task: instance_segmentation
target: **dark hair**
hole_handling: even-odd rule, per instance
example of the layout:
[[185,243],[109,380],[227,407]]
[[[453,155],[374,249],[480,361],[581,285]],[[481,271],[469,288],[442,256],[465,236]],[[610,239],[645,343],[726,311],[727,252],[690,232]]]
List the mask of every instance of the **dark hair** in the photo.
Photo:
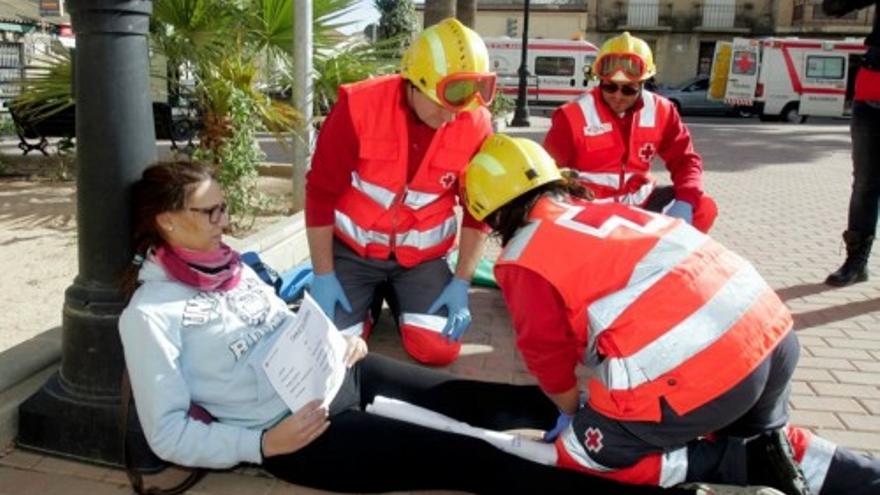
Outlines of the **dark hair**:
[[150,248],[163,242],[155,217],[161,213],[180,210],[185,207],[187,197],[196,185],[213,178],[211,168],[203,163],[182,161],[158,162],[144,170],[142,177],[131,186],[131,244],[134,256],[132,264],[127,267],[122,276],[122,289],[127,300],[138,286],[137,277],[140,266],[135,260],[143,260]]
[[593,198],[592,192],[579,183],[574,175],[563,171],[563,179],[542,185],[517,197],[486,217],[485,221],[493,230],[493,234],[501,238],[502,247],[508,244],[518,229],[527,224],[530,212],[538,200],[545,196],[570,197],[589,200]]

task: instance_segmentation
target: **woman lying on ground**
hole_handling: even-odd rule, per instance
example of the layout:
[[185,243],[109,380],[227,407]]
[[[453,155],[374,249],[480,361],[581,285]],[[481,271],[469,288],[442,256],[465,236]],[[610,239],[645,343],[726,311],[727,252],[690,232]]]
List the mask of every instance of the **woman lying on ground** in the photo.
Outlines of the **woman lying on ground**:
[[[569,470],[534,463],[503,452],[480,440],[369,414],[363,410],[378,395],[400,399],[478,426],[496,430],[553,427],[558,411],[537,387],[472,381],[371,354],[361,338],[349,338],[348,369],[343,386],[326,410],[315,401],[292,413],[271,386],[260,364],[283,328],[294,321],[292,312],[220,238],[228,222],[223,192],[204,165],[186,163],[166,163],[148,168],[133,189],[133,247],[143,265],[131,267],[131,299],[120,320],[120,330],[137,409],[149,445],[160,458],[182,465],[224,469],[243,462],[259,464],[275,476],[297,484],[333,491],[368,492],[426,489],[447,489],[483,493],[655,493],[657,488],[627,487]],[[188,416],[191,402],[204,408],[216,419],[207,425]]]

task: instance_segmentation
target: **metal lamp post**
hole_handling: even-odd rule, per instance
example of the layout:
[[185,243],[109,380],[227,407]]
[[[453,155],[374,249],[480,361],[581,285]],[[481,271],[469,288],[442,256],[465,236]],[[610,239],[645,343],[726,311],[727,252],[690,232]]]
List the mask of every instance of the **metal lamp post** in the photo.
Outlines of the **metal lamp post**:
[[156,159],[155,135],[149,84],[148,33],[152,2],[148,0],[67,0],[76,36],[75,77],[77,170],[78,275],[65,293],[61,368],[40,390],[20,406],[18,443],[22,447],[56,455],[104,464],[120,465],[122,439],[118,429],[121,376],[124,364],[116,323],[125,303],[118,288],[119,273],[131,262],[129,207],[129,185],[139,178],[144,168]]
[[521,53],[521,63],[518,70],[519,79],[518,84],[518,93],[514,115],[510,125],[513,127],[530,127],[527,97],[527,85],[528,67],[527,63],[528,45],[529,17],[529,12],[530,0],[525,0],[524,5],[524,16],[522,40]]

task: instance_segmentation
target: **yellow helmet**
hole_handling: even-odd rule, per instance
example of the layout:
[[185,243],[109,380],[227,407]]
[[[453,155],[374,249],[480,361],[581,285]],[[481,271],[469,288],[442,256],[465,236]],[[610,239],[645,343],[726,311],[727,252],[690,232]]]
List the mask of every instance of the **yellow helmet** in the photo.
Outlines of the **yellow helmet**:
[[553,158],[539,145],[533,141],[525,138],[515,138],[502,134],[496,134],[486,139],[479,152],[470,162],[466,170],[464,198],[466,206],[475,219],[482,220],[490,214],[519,196],[538,187],[562,178]]
[[643,39],[632,36],[627,31],[605,41],[600,49],[593,65],[595,74],[601,79],[624,83],[629,82],[640,82],[648,79],[656,74],[656,68],[652,52],[649,46]]
[[[491,72],[487,47],[480,36],[454,18],[447,18],[439,23],[426,28],[404,53],[401,63],[401,76],[408,80],[430,99],[441,105],[450,106],[447,102],[456,99],[453,93],[462,93],[461,84],[445,98],[438,94],[438,86],[444,79],[457,74],[476,76],[492,75],[491,81],[483,81],[478,77],[476,82],[466,86],[471,92],[465,96],[472,96],[474,91],[482,91],[483,103],[488,104],[494,94],[494,76]],[[469,99],[458,110],[471,110],[479,106],[479,102]]]

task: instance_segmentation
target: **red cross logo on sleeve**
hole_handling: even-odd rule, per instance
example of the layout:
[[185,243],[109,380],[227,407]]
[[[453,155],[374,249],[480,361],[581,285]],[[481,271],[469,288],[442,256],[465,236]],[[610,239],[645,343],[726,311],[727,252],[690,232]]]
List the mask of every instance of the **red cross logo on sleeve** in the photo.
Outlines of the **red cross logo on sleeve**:
[[603,438],[602,432],[597,428],[593,427],[589,427],[585,432],[585,436],[584,443],[588,451],[598,453],[604,446],[602,442]]
[[446,189],[451,188],[455,182],[457,176],[452,172],[446,172],[439,180],[440,184]]
[[754,64],[754,56],[749,52],[743,51],[739,53],[734,62],[740,74],[749,74]]
[[646,163],[650,163],[652,159],[653,159],[657,152],[655,146],[651,143],[645,143],[639,150],[638,155],[640,159]]

